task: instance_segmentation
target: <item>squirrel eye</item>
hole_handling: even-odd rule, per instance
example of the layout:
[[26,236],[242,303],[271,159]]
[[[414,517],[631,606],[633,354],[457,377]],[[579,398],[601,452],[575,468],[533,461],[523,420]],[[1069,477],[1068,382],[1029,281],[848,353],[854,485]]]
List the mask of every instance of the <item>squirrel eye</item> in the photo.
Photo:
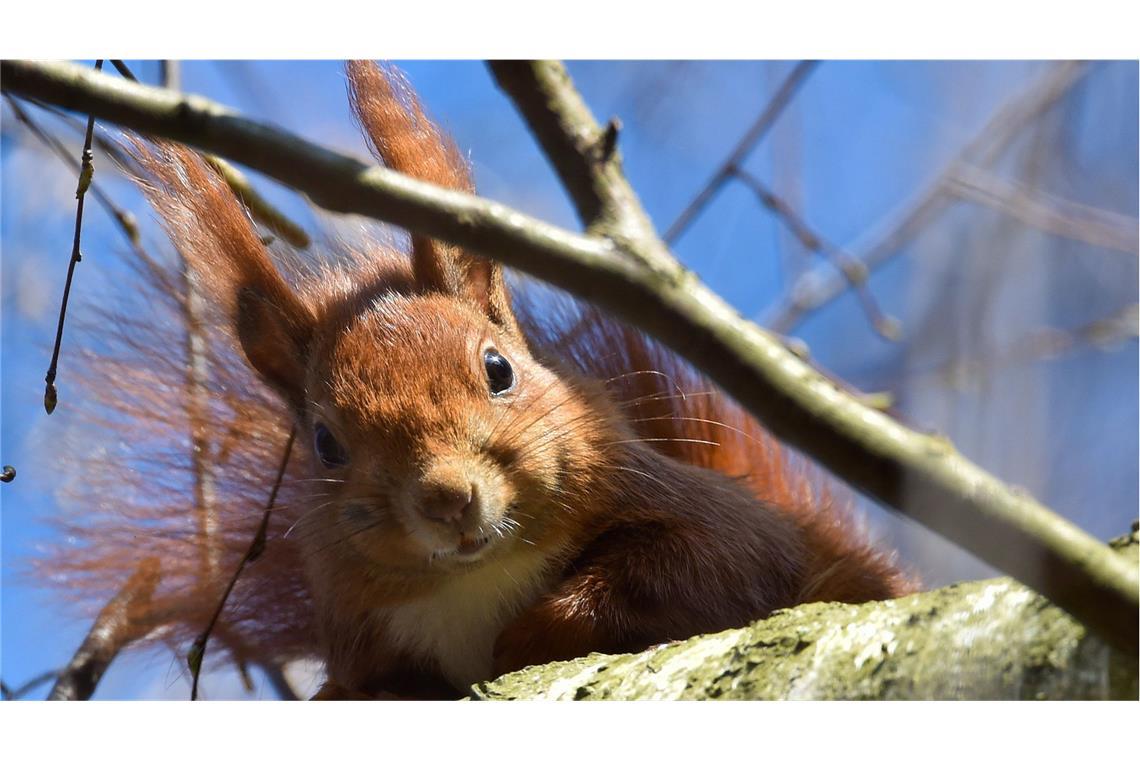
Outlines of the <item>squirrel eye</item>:
[[498,395],[512,388],[514,384],[514,375],[513,370],[508,360],[494,349],[488,349],[484,355],[484,361],[489,387],[492,395]]
[[317,422],[314,432],[314,447],[317,455],[323,465],[327,468],[340,467],[347,464],[348,458],[347,453],[324,424]]

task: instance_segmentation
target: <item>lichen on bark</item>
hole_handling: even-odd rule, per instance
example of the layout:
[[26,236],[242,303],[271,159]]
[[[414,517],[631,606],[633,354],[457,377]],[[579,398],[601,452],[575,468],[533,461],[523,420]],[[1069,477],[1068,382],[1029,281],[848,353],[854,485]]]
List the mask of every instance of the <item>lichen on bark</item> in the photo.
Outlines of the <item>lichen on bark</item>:
[[[1009,578],[952,585],[899,599],[856,605],[817,603],[783,610],[746,628],[705,635],[630,655],[592,655],[572,661],[528,668],[472,687],[478,699],[1038,699],[1137,699],[1137,659],[1112,649],[1043,597]],[[1138,558],[1135,528],[1130,536],[1112,543],[1133,560]]]

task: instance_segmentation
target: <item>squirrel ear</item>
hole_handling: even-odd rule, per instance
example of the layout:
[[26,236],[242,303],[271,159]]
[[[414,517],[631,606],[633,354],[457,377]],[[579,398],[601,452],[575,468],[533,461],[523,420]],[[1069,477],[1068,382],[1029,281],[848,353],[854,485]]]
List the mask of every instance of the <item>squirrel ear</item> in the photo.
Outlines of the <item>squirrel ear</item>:
[[476,306],[494,323],[511,332],[519,332],[511,306],[510,298],[501,266],[488,259],[468,254],[448,245],[432,239],[416,236],[413,240],[413,269],[416,283],[422,291],[439,292],[466,300]]
[[305,389],[304,384],[308,352],[313,330],[310,314],[290,294],[282,304],[280,298],[272,299],[256,287],[245,287],[237,295],[235,305],[235,327],[244,353],[255,370],[297,410],[304,405]]
[[[429,118],[414,91],[402,73],[393,66],[382,67],[370,61],[348,61],[346,65],[351,106],[377,158],[390,168],[418,179],[457,191],[474,192],[474,184],[468,163],[451,138]],[[518,332],[501,268],[490,260],[472,255],[430,238],[415,236],[413,240],[413,270],[420,290],[457,296],[476,305],[494,322],[509,330]]]
[[172,241],[194,274],[196,283],[231,320],[246,356],[253,368],[293,406],[299,407],[304,402],[304,382],[308,348],[315,326],[315,315],[276,268],[242,204],[217,173],[192,151],[171,143],[149,143],[132,139],[134,158],[145,173],[138,180],[170,234]]

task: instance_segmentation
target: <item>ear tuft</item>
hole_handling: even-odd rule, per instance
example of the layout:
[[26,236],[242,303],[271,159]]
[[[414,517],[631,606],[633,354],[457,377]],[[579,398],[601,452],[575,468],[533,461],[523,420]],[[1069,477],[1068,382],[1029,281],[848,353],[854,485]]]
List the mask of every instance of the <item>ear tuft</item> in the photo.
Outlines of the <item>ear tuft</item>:
[[[462,192],[474,192],[474,184],[468,164],[450,137],[428,118],[420,102],[402,74],[392,66],[383,68],[370,61],[351,61],[346,64],[353,110],[377,157],[388,167],[417,179]],[[413,235],[412,258],[416,283],[422,291],[443,293],[467,300],[482,311],[491,321],[509,331],[518,332],[501,268],[492,261],[427,237]]]

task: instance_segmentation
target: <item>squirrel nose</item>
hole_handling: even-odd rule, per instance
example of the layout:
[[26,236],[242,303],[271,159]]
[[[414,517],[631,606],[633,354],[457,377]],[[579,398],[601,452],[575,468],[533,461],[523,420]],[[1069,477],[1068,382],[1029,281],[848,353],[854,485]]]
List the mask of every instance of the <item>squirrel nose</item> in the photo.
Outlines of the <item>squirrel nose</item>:
[[438,483],[425,486],[422,495],[420,510],[428,519],[445,523],[461,521],[473,508],[477,494],[474,483]]

